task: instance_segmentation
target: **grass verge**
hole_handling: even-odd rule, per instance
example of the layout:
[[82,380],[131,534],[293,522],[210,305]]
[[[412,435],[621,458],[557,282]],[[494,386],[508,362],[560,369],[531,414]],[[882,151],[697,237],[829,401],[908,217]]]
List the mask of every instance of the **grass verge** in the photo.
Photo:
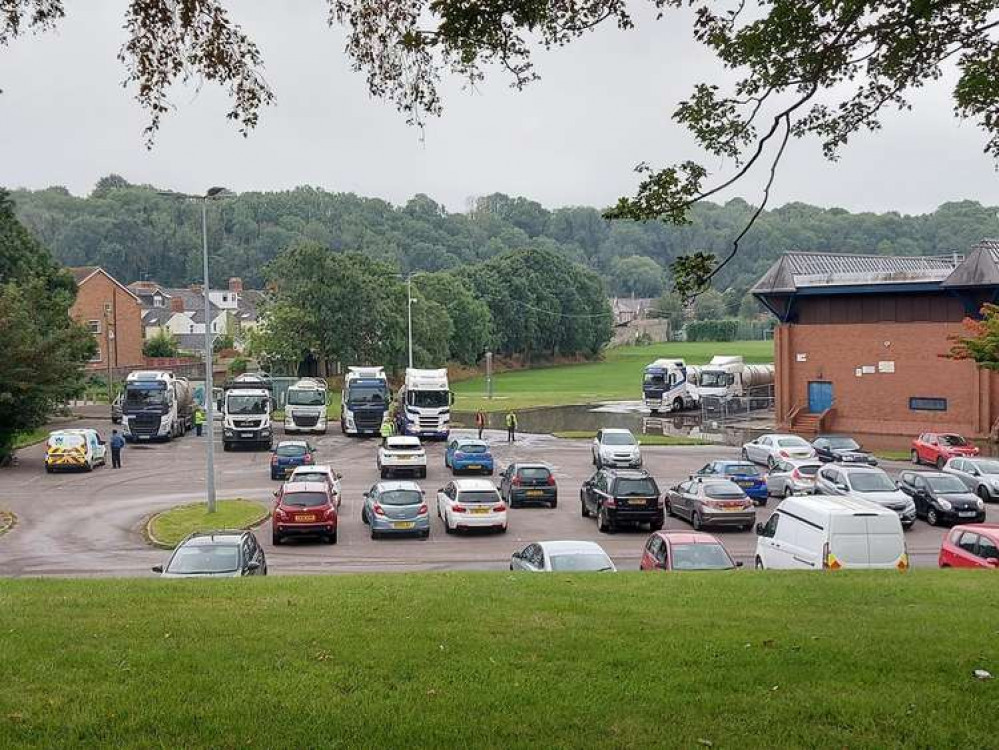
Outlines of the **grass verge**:
[[268,508],[260,502],[238,499],[217,500],[216,513],[208,514],[205,503],[201,502],[177,506],[152,516],[146,526],[146,535],[150,542],[156,546],[171,549],[190,533],[197,531],[206,531],[216,529],[244,529],[256,526],[268,517]]
[[50,431],[46,428],[40,427],[32,430],[19,432],[14,437],[13,449],[16,450],[40,443],[47,439]]
[[910,461],[910,451],[874,451],[874,455],[878,458],[885,460],[898,461]]
[[976,681],[972,670],[999,671],[994,615],[999,599],[993,573],[983,572],[788,574],[742,571],[731,574],[512,575],[483,573],[290,577],[168,583],[157,580],[1,580],[5,677],[0,683],[0,747],[357,747],[574,748],[991,747],[999,730],[999,680]]
[[[641,445],[678,446],[707,445],[713,445],[713,443],[700,439],[691,437],[656,434],[640,434],[635,437]],[[553,437],[565,439],[576,439],[580,440],[593,439],[597,431],[578,430],[552,432]]]
[[747,362],[773,362],[773,345],[772,341],[743,341],[739,342],[679,342],[642,346],[620,347],[607,350],[603,360],[598,362],[514,371],[494,375],[494,399],[485,398],[485,377],[477,377],[452,384],[456,397],[455,411],[499,411],[537,407],[592,403],[611,400],[635,400],[640,398],[643,368],[650,362],[661,357],[683,358],[688,364],[704,364],[717,354],[742,355]]

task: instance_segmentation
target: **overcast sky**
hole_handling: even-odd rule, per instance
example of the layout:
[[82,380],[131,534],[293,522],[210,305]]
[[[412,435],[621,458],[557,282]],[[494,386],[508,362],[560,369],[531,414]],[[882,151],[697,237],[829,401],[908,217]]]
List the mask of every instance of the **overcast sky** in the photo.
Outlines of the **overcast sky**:
[[[632,167],[642,159],[658,165],[699,156],[685,132],[670,121],[670,113],[696,82],[720,74],[710,55],[691,41],[689,18],[675,13],[658,23],[647,17],[630,33],[607,27],[563,49],[539,54],[535,59],[543,79],[518,94],[499,70],[477,91],[466,91],[457,80],[447,86],[443,117],[429,121],[422,138],[390,104],[370,98],[362,74],[353,73],[343,52],[343,33],[326,26],[323,0],[238,3],[234,15],[258,43],[265,59],[265,76],[277,95],[276,104],[262,112],[259,127],[245,140],[224,117],[229,101],[213,86],[178,90],[152,152],[141,141],[146,116],[120,84],[125,72],[115,56],[123,40],[124,0],[69,2],[69,14],[55,33],[17,40],[0,53],[0,185],[34,188],[63,184],[76,194],[87,194],[100,176],[115,171],[130,180],[189,192],[220,184],[240,191],[284,189],[305,184],[403,202],[417,192],[427,193],[454,211],[465,209],[468,198],[497,191],[530,197],[548,206],[609,204],[636,187]],[[999,183],[993,163],[982,153],[983,136],[973,123],[955,120],[946,81],[920,92],[912,112],[889,116],[881,133],[857,137],[835,165],[824,161],[815,142],[793,143],[779,175],[773,206],[793,200],[857,210],[929,212],[942,202],[966,198],[999,205]],[[756,201],[758,182],[745,182],[736,193]]]

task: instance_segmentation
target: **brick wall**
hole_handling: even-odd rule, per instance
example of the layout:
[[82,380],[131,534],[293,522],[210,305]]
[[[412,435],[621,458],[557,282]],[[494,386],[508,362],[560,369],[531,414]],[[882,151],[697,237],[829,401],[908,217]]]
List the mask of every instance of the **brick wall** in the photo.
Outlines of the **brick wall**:
[[[91,321],[99,321],[99,332],[94,336],[99,348],[99,360],[89,364],[88,369],[102,371],[107,369],[109,353],[112,367],[128,367],[143,364],[142,350],[143,336],[141,321],[141,306],[133,296],[103,273],[98,272],[85,280],[78,290],[77,298],[70,311],[72,317],[86,325]],[[107,326],[109,322],[115,335],[108,353]],[[104,312],[107,305],[109,312]]]
[[[967,361],[950,361],[939,356],[949,350],[948,335],[962,332],[961,323],[926,322],[914,323],[827,324],[823,325],[780,325],[775,338],[775,359],[777,370],[777,420],[786,428],[789,413],[797,406],[808,412],[808,381],[831,381],[835,410],[832,428],[837,431],[876,434],[915,434],[925,430],[952,430],[971,436],[987,436],[999,405],[999,386],[994,375]],[[910,397],[947,398],[947,411],[911,410]],[[893,363],[894,372],[883,372],[878,363]]]

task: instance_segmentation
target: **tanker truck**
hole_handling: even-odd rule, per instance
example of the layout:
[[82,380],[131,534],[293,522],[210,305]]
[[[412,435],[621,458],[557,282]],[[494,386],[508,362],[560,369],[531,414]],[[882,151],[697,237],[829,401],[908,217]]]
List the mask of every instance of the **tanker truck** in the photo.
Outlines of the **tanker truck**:
[[125,440],[129,442],[157,439],[169,440],[181,436],[193,427],[194,406],[193,391],[187,378],[178,378],[168,371],[134,371],[127,376],[122,401],[122,430]]
[[770,364],[745,364],[742,356],[716,355],[708,364],[698,368],[696,389],[698,401],[703,401],[707,398],[725,400],[733,398],[756,396],[768,396],[770,388],[774,382],[774,366]]

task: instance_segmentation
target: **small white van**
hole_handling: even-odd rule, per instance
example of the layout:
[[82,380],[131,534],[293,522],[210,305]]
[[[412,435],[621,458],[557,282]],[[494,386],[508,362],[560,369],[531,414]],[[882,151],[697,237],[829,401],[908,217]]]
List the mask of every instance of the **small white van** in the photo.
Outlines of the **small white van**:
[[790,497],[782,501],[768,521],[757,525],[757,545],[755,563],[756,569],[800,569],[813,570],[850,568],[907,570],[908,560],[902,527],[897,513],[873,503],[845,496]]

